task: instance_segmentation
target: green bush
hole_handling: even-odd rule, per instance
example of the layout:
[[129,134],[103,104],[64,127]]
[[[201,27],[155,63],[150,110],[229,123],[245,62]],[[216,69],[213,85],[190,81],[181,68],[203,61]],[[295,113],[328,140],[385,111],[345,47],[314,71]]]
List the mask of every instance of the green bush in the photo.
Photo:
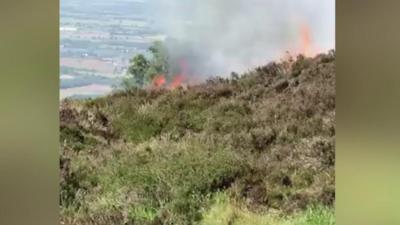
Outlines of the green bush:
[[[107,200],[102,198],[87,203],[86,207],[96,208],[101,211],[121,208],[122,211],[127,210],[131,221],[144,220],[152,221],[157,216],[168,213],[168,220],[173,221],[178,218],[183,222],[179,224],[189,224],[201,218],[199,210],[206,200],[209,193],[228,188],[235,179],[243,172],[245,167],[233,153],[217,146],[211,149],[195,139],[189,139],[179,143],[174,143],[164,140],[159,141],[153,140],[145,145],[140,145],[129,153],[108,163],[94,171],[91,176],[97,177],[99,184],[102,188],[100,196],[108,196]],[[125,191],[138,197],[130,202],[115,201],[115,199],[124,199]],[[92,213],[97,213],[95,209]],[[120,207],[128,207],[123,209]]]
[[225,193],[218,193],[211,199],[212,205],[206,210],[204,210],[204,216],[201,225],[335,225],[335,219],[334,210],[335,209],[323,206],[311,206],[307,209],[303,211],[300,211],[290,216],[286,216],[275,213],[258,213],[252,212],[240,206],[240,204],[230,201],[228,195]]

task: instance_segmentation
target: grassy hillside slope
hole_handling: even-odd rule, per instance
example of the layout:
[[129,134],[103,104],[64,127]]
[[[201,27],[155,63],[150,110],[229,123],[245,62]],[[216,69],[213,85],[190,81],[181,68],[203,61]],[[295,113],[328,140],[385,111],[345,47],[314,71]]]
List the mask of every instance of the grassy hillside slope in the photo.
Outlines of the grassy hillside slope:
[[60,105],[61,153],[60,163],[61,173],[61,193],[60,197],[61,219],[64,224],[174,224],[178,225],[201,224],[223,225],[306,224],[334,224],[333,207],[335,198],[334,175],[335,153],[334,149],[335,123],[335,53],[331,52],[311,58],[300,57],[277,63],[272,63],[241,75],[232,74],[230,79],[215,78],[200,85],[172,90],[146,90],[132,89],[94,100],[77,101],[65,100]]

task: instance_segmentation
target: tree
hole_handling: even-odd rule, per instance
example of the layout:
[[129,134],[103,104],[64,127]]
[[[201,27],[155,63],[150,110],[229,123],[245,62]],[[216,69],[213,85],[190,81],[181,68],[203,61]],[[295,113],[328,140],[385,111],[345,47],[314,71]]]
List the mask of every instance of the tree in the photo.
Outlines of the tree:
[[154,76],[161,74],[168,75],[169,71],[169,61],[168,63],[169,58],[167,49],[164,44],[160,41],[155,41],[149,48],[149,50],[152,56],[150,63],[149,69],[147,74],[150,78],[154,78]]
[[128,89],[134,86],[142,87],[151,82],[154,77],[161,74],[168,76],[169,74],[169,61],[167,48],[164,46],[163,42],[157,41],[150,46],[148,50],[150,54],[150,59],[147,59],[143,54],[139,54],[135,56],[130,60],[130,64],[128,70],[128,77],[123,80],[122,84],[123,88]]
[[128,74],[132,75],[134,83],[141,87],[143,86],[146,80],[146,76],[147,72],[149,69],[149,62],[145,57],[143,54],[138,54],[130,60],[130,65],[128,69]]

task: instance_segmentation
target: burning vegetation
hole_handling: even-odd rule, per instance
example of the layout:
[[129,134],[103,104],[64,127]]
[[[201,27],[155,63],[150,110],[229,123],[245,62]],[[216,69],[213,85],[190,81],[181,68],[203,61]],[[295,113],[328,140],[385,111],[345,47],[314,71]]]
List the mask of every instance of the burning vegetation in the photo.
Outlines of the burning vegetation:
[[154,42],[152,46],[149,48],[150,58],[149,60],[142,54],[137,55],[131,60],[131,64],[128,70],[128,76],[122,81],[122,89],[128,90],[134,87],[146,89],[164,89],[171,90],[179,87],[197,83],[198,81],[194,77],[190,71],[190,66],[184,56],[181,56],[177,59],[171,59],[169,52],[163,42]]
[[[195,56],[199,54],[198,52],[191,52],[189,46],[184,45],[179,45],[176,40],[168,40],[164,42],[156,41],[148,50],[149,55],[147,59],[143,54],[139,54],[132,58],[127,76],[122,83],[122,88],[128,90],[134,87],[149,89],[165,89],[170,90],[189,85],[194,85],[206,81],[209,77],[206,73],[213,71],[213,68],[203,67],[207,68],[201,71],[201,76],[198,75],[197,66],[200,62]],[[296,36],[297,42],[283,58],[289,59],[296,55],[303,55],[307,57],[312,57],[321,51],[312,38],[312,31],[310,27],[307,23],[301,23],[298,27],[298,31]],[[181,49],[181,51],[175,51],[175,49]],[[199,57],[204,61],[203,57]],[[225,64],[229,64],[228,60]],[[229,67],[229,65],[224,66]]]
[[[192,224],[211,225],[246,225],[281,224],[300,225],[313,224],[334,225],[335,177],[334,169],[335,163],[335,51],[311,57],[301,56],[271,63],[240,75],[232,73],[231,78],[214,78],[198,83],[192,80],[190,64],[179,59],[173,64],[164,64],[163,51],[153,49],[153,56],[150,60],[142,56],[135,58],[130,69],[134,83],[108,97],[91,100],[74,101],[66,100],[61,103],[60,113],[61,121],[61,219],[63,224],[117,224],[188,225]],[[310,49],[308,33],[305,29],[303,47]],[[166,65],[180,65],[175,68]],[[179,88],[185,84],[186,88]]]

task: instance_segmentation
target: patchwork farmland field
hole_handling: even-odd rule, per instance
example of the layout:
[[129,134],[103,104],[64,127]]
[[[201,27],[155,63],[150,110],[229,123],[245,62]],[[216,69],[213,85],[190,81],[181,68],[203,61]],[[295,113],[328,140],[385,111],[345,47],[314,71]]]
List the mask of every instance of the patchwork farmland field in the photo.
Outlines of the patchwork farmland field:
[[[111,90],[112,85],[115,85],[120,77],[126,74],[130,58],[139,53],[143,53],[151,44],[154,40],[161,40],[165,37],[161,32],[156,30],[148,12],[145,9],[147,5],[146,1],[125,0],[105,1],[101,0],[84,2],[75,0],[61,0],[60,35],[60,78],[71,77],[75,80],[68,79],[60,79],[61,83],[60,88],[62,93],[59,97],[71,95],[62,94],[73,92],[89,85],[94,85],[109,86],[105,89]],[[103,95],[109,92],[102,92]],[[94,79],[95,75],[99,79]],[[68,90],[61,90],[68,88]]]

